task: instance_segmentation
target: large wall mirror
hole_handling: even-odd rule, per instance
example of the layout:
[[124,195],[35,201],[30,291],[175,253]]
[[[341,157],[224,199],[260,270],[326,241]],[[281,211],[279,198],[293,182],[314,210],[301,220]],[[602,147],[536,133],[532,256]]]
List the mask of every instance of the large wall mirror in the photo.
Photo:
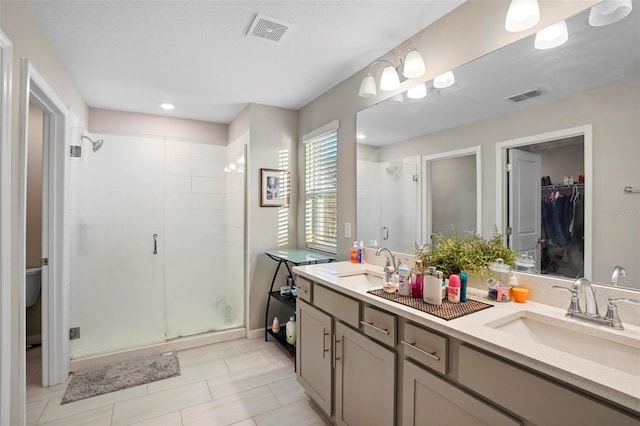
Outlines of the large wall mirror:
[[[619,279],[619,286],[640,289],[640,194],[624,192],[624,186],[640,187],[640,58],[640,11],[636,8],[622,20],[606,26],[593,27],[588,24],[589,9],[567,20],[568,41],[559,47],[543,50],[534,49],[534,36],[523,39],[454,70],[455,82],[451,87],[437,89],[427,82],[428,93],[425,98],[414,100],[402,95],[386,100],[357,114],[358,149],[358,239],[380,239],[385,225],[380,219],[383,209],[389,208],[396,212],[410,212],[402,222],[404,230],[388,228],[389,235],[403,235],[398,245],[387,244],[387,240],[378,242],[395,250],[409,252],[414,245],[428,242],[427,218],[432,212],[426,203],[425,158],[478,146],[481,157],[479,172],[480,233],[488,237],[496,230],[505,234],[508,224],[508,185],[502,177],[502,154],[511,148],[532,153],[542,159],[544,172],[528,186],[534,187],[539,200],[566,183],[570,193],[577,191],[589,201],[583,205],[584,214],[582,254],[572,249],[552,251],[551,257],[558,265],[544,269],[539,259],[536,268],[539,273],[569,277],[585,276],[603,285],[611,281],[613,268],[618,265],[626,268],[627,276]],[[381,192],[376,180],[391,164],[416,164],[406,171],[406,179],[386,202],[371,201]],[[368,186],[368,204],[361,204],[361,188]],[[576,255],[571,268],[562,265],[569,255]],[[573,177],[574,186],[564,180]],[[362,164],[369,170],[361,174]],[[530,248],[536,254],[540,246]]]

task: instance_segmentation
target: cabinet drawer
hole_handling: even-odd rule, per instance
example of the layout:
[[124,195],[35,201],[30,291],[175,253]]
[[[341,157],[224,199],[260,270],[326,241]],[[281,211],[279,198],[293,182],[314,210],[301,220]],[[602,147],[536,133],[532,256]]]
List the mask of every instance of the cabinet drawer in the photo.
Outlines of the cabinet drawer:
[[393,347],[396,343],[396,316],[392,314],[379,310],[370,306],[364,306],[363,311],[363,320],[361,321],[362,331],[367,335],[382,343]]
[[296,286],[298,293],[297,297],[307,302],[311,303],[312,297],[312,283],[308,280],[299,276],[296,279]]
[[534,424],[547,425],[566,425],[570,424],[591,425],[639,425],[637,420],[591,398],[523,369],[516,365],[502,360],[462,344],[459,355],[459,380],[461,384]]
[[313,292],[313,297],[314,305],[355,328],[359,328],[359,302],[355,300],[328,289],[319,285],[314,285]]
[[447,337],[435,333],[409,323],[405,323],[402,343],[404,347],[404,352],[406,356],[442,374],[446,374],[448,370],[447,353],[448,341]]

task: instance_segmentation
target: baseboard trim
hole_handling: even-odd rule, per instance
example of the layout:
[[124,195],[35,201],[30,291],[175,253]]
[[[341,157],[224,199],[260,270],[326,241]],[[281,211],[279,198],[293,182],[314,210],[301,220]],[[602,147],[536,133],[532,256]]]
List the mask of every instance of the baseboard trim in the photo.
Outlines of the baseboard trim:
[[260,338],[260,337],[264,338],[265,334],[265,329],[263,328],[259,329],[249,330],[248,329],[246,337],[249,339],[253,339]]
[[129,349],[103,354],[74,359],[70,361],[70,371],[72,372],[101,366],[122,361],[133,358],[144,356],[159,354],[167,352],[178,351],[241,338],[247,336],[247,331],[244,327],[237,329],[205,333],[193,336],[178,338],[162,343]]

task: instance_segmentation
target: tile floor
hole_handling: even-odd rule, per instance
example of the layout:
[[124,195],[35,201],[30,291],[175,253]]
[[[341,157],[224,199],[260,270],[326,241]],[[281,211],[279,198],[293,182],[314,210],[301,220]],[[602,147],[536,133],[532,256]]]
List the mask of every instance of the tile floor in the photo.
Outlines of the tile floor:
[[131,425],[142,426],[233,425],[237,426],[288,425],[327,425],[331,424],[310,401],[296,380],[291,355],[272,341],[265,342],[261,339],[241,339],[177,352],[181,368],[180,376],[62,405],[60,403],[67,383],[47,388],[41,388],[41,348],[37,347],[27,351],[27,372],[26,411],[27,425],[70,426],[110,426]]

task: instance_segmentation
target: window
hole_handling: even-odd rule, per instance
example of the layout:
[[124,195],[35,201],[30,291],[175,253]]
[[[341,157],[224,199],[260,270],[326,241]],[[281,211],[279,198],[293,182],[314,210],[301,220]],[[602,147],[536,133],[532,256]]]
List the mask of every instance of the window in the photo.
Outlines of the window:
[[334,122],[306,135],[303,139],[306,147],[305,154],[306,173],[305,178],[305,243],[307,248],[333,253],[337,253],[337,122]]

